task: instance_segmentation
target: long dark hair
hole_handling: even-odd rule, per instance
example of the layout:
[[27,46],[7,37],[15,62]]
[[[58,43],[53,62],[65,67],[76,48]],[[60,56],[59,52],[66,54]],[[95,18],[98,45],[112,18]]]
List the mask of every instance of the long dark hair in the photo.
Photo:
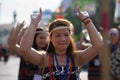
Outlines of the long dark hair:
[[[49,25],[49,33],[54,29],[57,27],[66,26],[70,27],[68,28],[70,29],[68,29],[71,34],[71,29],[70,31],[71,26],[71,22],[65,19],[56,19],[51,23]],[[72,38],[72,35],[70,38],[70,43],[67,49],[66,55],[70,58],[74,66],[75,66],[73,54],[73,52],[74,54],[76,49]],[[50,41],[48,46],[47,51],[48,54],[53,55],[55,51],[55,49],[51,41]],[[52,36],[52,33],[49,35]]]
[[[37,50],[38,50],[38,47],[36,43],[36,37],[39,36],[37,35],[41,33],[35,33],[34,39],[32,47]],[[40,31],[44,31],[45,30],[41,28],[37,28],[36,31],[36,32]],[[47,46],[47,45],[46,43],[45,47],[41,48],[41,50],[46,50]]]

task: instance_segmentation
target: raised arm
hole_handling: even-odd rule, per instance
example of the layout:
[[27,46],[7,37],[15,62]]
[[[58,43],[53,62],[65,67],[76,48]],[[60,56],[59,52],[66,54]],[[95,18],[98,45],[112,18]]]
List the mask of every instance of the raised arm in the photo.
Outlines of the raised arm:
[[[18,44],[20,44],[20,41],[22,37],[26,30],[27,29],[22,27],[24,27],[24,20],[22,23],[18,23],[17,26],[13,27],[9,35],[8,40],[9,50],[13,53],[15,53],[19,55],[19,56],[23,56],[22,55],[20,52]],[[17,46],[16,47],[16,45],[17,45]]]
[[80,51],[79,57],[80,56],[79,58],[82,59],[80,63],[81,65],[85,63],[86,62],[90,61],[91,59],[95,57],[98,51],[102,46],[103,44],[102,39],[99,34],[92,21],[90,18],[88,13],[86,12],[81,12],[79,7],[77,7],[78,15],[78,16],[82,21],[84,25],[88,32],[91,42],[91,46],[90,46],[86,49],[84,51]]
[[39,13],[35,14],[32,14],[31,17],[31,22],[27,30],[24,35],[20,45],[20,49],[22,53],[24,53],[25,56],[27,60],[33,63],[34,64],[39,65],[42,58],[42,55],[41,57],[42,53],[40,53],[34,49],[32,47],[33,42],[36,29],[37,28],[42,16],[42,11],[40,8]]
[[92,44],[90,43],[86,43],[84,39],[85,38],[85,34],[87,34],[87,30],[86,29],[82,31],[82,34],[79,41],[79,50],[83,50],[87,48]]

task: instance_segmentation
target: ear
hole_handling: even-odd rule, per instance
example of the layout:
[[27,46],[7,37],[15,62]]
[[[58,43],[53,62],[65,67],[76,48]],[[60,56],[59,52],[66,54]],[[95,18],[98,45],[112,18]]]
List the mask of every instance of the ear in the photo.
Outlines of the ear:
[[50,41],[52,41],[52,35],[49,36]]

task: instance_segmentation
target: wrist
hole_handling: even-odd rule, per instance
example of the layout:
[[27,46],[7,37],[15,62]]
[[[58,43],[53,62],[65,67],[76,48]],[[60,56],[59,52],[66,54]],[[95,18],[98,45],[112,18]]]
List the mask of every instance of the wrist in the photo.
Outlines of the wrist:
[[38,23],[37,25],[36,23],[31,21],[30,25],[32,25],[36,27],[38,27]]
[[87,17],[81,20],[83,22],[87,20],[88,19],[90,19],[90,17]]
[[29,26],[29,30],[30,29],[33,31],[35,31],[38,26],[39,25],[35,25],[37,24],[31,22]]
[[93,21],[89,18],[91,17],[87,17],[82,20],[82,21],[85,26],[89,24],[89,23]]

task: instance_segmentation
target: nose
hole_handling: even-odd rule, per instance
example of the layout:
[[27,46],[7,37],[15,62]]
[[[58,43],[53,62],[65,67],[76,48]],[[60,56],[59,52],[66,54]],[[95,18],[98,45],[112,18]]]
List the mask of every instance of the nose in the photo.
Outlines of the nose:
[[59,39],[63,40],[67,39],[63,36]]

